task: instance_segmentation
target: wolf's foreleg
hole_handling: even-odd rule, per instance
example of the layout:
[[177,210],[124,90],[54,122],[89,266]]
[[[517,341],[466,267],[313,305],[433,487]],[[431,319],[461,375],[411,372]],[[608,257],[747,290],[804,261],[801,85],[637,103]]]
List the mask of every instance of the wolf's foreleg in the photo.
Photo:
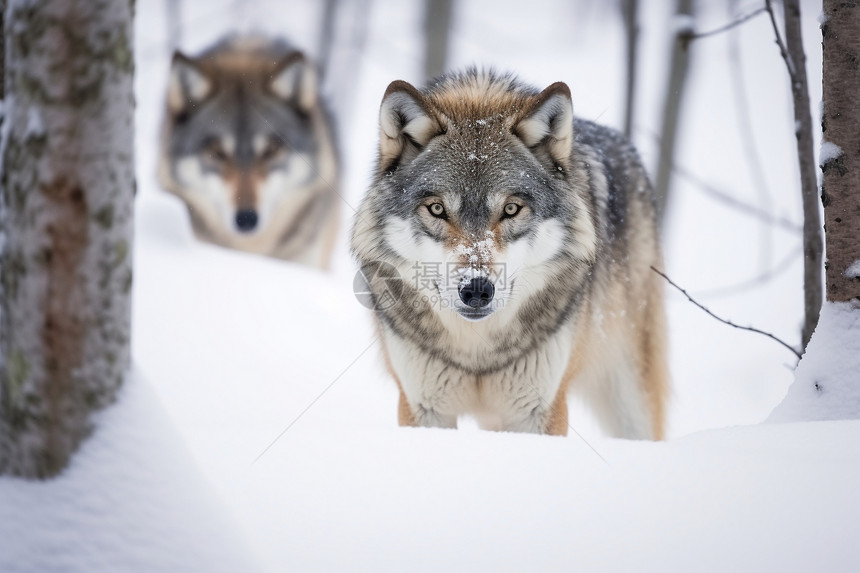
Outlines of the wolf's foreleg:
[[570,357],[570,330],[564,329],[521,357],[507,368],[495,374],[480,376],[480,397],[485,409],[499,413],[500,418],[498,426],[500,430],[559,435],[566,435],[568,427],[566,392],[567,385],[563,381],[563,374]]

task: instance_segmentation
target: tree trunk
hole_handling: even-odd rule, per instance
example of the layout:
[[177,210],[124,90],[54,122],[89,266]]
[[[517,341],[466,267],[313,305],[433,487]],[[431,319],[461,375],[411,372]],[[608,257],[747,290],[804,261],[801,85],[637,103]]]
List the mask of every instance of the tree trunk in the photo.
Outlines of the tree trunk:
[[181,0],[165,0],[165,16],[167,32],[167,41],[170,52],[180,49],[182,42],[182,35]]
[[[4,29],[6,7],[7,3],[6,0],[0,0],[0,101],[5,97],[5,27]],[[2,124],[2,119],[3,115],[2,110],[0,110],[0,124]]]
[[822,233],[818,199],[818,188],[815,170],[810,109],[804,51],[801,33],[800,8],[798,0],[784,0],[784,13],[787,59],[791,79],[796,131],[798,160],[800,171],[804,218],[804,322],[802,328],[802,346],[806,347],[817,325],[822,301]]
[[676,134],[689,61],[689,42],[693,32],[693,7],[692,0],[677,0],[674,24],[674,38],[671,63],[663,112],[663,120],[660,136],[660,147],[657,172],[655,179],[655,190],[658,216],[662,226],[669,198]]
[[[854,419],[860,418],[860,385],[857,374],[860,370],[860,241],[860,109],[856,101],[860,88],[860,10],[855,3],[838,0],[824,0],[821,21],[823,53],[823,91],[821,165],[823,176],[821,198],[824,208],[826,252],[826,300],[822,307],[817,327],[796,370],[795,379],[785,398],[769,417],[769,421],[783,422]],[[790,72],[802,75],[803,61],[789,56],[787,60]],[[786,0],[786,22],[798,16],[796,2]]]
[[332,29],[328,32],[322,30],[320,42],[326,42],[325,35],[330,34],[331,38],[327,54],[320,58],[320,70],[325,94],[341,125],[345,125],[352,114],[352,109],[356,99],[355,87],[361,74],[361,68],[369,31],[369,21],[372,5],[371,0],[354,0],[350,2],[335,0],[331,5],[332,13],[324,16],[324,20],[330,18],[329,24],[323,23],[323,27],[330,25]]
[[132,222],[134,190],[132,0],[33,0],[11,2],[5,18],[6,51],[6,123],[2,145],[3,170],[0,185],[0,227],[4,231],[0,264],[0,473],[43,478],[59,474],[92,427],[91,414],[112,402],[129,365]]
[[338,10],[338,0],[325,0],[323,9],[317,54],[318,66],[319,71],[322,78],[326,78],[330,67],[333,51],[334,37],[334,33]]
[[822,130],[823,134],[822,159],[823,182],[821,198],[824,207],[826,250],[826,296],[828,301],[843,302],[860,300],[860,112],[856,98],[860,91],[860,8],[854,3],[831,0],[823,0],[825,22],[821,25],[823,41],[823,97]]
[[637,19],[638,5],[638,0],[622,0],[622,10],[625,30],[626,44],[626,82],[624,116],[624,134],[628,139],[632,139],[632,129],[634,110],[636,78],[636,66],[639,28]]
[[425,0],[425,20],[424,18],[426,48],[425,55],[425,79],[430,80],[442,74],[446,69],[453,0]]

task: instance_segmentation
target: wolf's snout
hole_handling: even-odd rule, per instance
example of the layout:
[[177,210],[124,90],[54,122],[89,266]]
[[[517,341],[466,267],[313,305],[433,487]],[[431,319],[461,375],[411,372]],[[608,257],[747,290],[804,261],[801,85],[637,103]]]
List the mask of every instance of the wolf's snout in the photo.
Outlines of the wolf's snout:
[[481,308],[485,307],[492,301],[495,291],[494,285],[488,279],[481,277],[471,279],[469,282],[462,284],[459,288],[459,296],[463,303],[472,308]]
[[255,229],[258,223],[258,213],[254,210],[245,209],[237,211],[235,218],[235,222],[238,229],[243,232],[249,232]]

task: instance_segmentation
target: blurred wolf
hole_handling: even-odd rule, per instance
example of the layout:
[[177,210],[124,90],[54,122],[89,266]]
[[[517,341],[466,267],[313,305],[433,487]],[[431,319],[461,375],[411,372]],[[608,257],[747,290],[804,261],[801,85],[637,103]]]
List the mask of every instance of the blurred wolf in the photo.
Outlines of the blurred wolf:
[[618,132],[573,117],[569,87],[560,81],[539,92],[508,75],[472,70],[442,77],[422,92],[402,80],[390,84],[381,104],[378,166],[372,184],[357,213],[351,237],[352,250],[371,293],[387,366],[400,388],[399,421],[401,425],[456,427],[458,415],[471,413],[483,428],[565,435],[568,429],[566,391],[577,391],[590,404],[603,428],[614,437],[662,439],[668,381],[662,283],[648,267],[661,265],[652,191],[637,154]]
[[338,225],[338,164],[334,146],[331,119],[319,97],[315,68],[303,55],[284,42],[257,37],[234,37],[223,40],[195,59],[175,52],[170,72],[160,154],[159,179],[163,186],[186,202],[197,238],[230,248],[301,262],[323,268],[327,267]]

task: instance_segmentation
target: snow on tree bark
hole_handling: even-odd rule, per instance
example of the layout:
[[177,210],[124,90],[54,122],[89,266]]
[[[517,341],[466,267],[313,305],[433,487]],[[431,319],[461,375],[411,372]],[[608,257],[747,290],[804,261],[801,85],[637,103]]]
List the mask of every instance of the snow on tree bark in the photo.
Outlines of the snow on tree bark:
[[824,144],[820,160],[824,174],[821,196],[824,207],[826,254],[826,298],[818,324],[795,374],[795,380],[784,399],[769,417],[769,421],[780,422],[821,420],[860,419],[860,385],[857,380],[860,369],[860,278],[852,278],[851,268],[860,258],[860,110],[855,100],[860,86],[860,10],[856,4],[837,0],[824,0],[822,21],[823,53],[823,102],[822,125]]
[[825,0],[821,27],[823,52],[823,103],[822,124],[823,140],[842,153],[829,152],[821,161],[823,176],[821,199],[824,206],[826,251],[825,276],[827,301],[844,302],[860,300],[860,279],[846,272],[860,257],[860,115],[858,111],[857,96],[860,91],[860,8],[856,3]]
[[111,403],[127,371],[129,360],[132,219],[134,190],[132,0],[30,0],[9,2],[5,20],[6,58],[6,112],[0,156],[4,164],[0,184],[0,353],[0,472],[31,477],[50,477],[60,472],[92,427],[91,413]]

